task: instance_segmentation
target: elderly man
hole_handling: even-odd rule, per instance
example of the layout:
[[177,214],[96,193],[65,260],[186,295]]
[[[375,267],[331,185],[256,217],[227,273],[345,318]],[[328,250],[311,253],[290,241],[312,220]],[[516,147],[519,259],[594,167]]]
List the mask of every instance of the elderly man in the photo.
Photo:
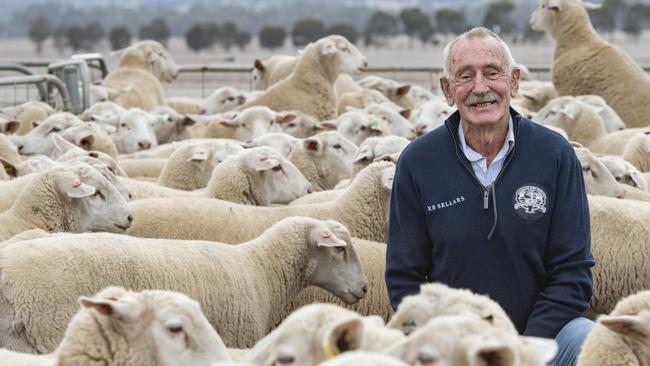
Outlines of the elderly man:
[[392,306],[396,308],[404,296],[418,293],[420,284],[434,281],[488,295],[502,306],[521,334],[557,339],[560,349],[554,365],[573,365],[581,344],[594,323],[580,316],[588,305],[592,292],[591,268],[594,264],[590,249],[590,225],[587,199],[580,164],[571,145],[558,134],[523,117],[508,105],[517,92],[520,72],[516,67],[508,46],[494,33],[484,28],[475,28],[460,36],[446,47],[444,54],[446,63],[441,85],[449,105],[456,105],[458,109],[441,127],[411,143],[403,152],[397,166],[391,199],[386,272],[386,281]]

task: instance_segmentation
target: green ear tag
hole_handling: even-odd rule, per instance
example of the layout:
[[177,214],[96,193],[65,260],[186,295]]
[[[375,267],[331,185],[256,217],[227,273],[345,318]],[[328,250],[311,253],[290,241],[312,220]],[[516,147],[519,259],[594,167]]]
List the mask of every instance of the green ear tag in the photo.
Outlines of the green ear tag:
[[121,95],[129,91],[129,88],[125,87],[120,87],[122,88],[118,88],[117,91],[118,94]]
[[379,129],[380,123],[380,122],[376,120],[371,123],[370,127],[374,129]]

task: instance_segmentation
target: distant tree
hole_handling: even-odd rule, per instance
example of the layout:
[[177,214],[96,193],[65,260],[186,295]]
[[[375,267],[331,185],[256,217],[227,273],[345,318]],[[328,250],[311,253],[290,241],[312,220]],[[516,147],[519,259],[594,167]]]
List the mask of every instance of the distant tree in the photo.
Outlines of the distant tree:
[[511,34],[515,29],[515,23],[511,16],[515,7],[512,0],[495,0],[489,3],[482,25],[500,34]]
[[219,39],[221,35],[222,29],[220,24],[215,22],[210,22],[208,23],[204,23],[204,30],[208,49],[209,48],[216,44]]
[[412,8],[405,8],[400,11],[399,16],[403,24],[405,33],[412,38],[418,38],[423,41],[427,41],[433,32],[433,29],[430,18],[417,7]]
[[285,41],[287,34],[283,27],[279,26],[269,25],[265,25],[259,30],[258,36],[261,47],[269,49],[273,49],[277,48],[282,47]]
[[294,45],[299,47],[304,46],[311,42],[314,42],[326,35],[325,27],[322,21],[314,18],[305,18],[294,23],[291,33],[291,38]]
[[604,0],[601,8],[588,12],[593,25],[596,29],[603,32],[610,33],[620,28],[619,25],[623,17],[627,7],[624,0]]
[[53,41],[53,45],[60,55],[61,55],[67,46],[68,48],[68,28],[65,26],[60,26],[55,28],[52,35]]
[[40,55],[42,51],[42,47],[44,42],[48,37],[50,32],[50,26],[47,18],[43,16],[39,16],[32,21],[30,25],[29,32],[29,38],[35,43],[36,47],[36,52]]
[[367,45],[375,43],[377,38],[391,36],[398,34],[398,19],[393,15],[383,11],[376,11],[371,16],[364,28],[363,34],[364,38],[364,43]]
[[210,46],[210,41],[208,38],[206,30],[206,24],[196,23],[186,31],[184,35],[187,46],[196,53]]
[[139,39],[143,40],[146,39],[156,40],[165,46],[167,46],[167,42],[170,37],[171,33],[169,27],[164,19],[160,18],[156,18],[150,23],[141,27],[139,30]]
[[348,39],[352,43],[356,43],[359,37],[359,33],[353,24],[342,22],[340,23],[336,23],[332,25],[327,29],[326,34],[337,34],[343,36]]
[[91,22],[86,25],[83,29],[83,44],[82,48],[86,50],[91,50],[99,48],[97,44],[103,40],[105,36],[105,32],[102,26],[99,22]]
[[437,31],[443,34],[459,34],[465,31],[468,27],[466,21],[465,14],[462,10],[458,10],[449,8],[440,8],[434,15],[437,26]]
[[110,30],[109,35],[109,40],[110,46],[112,50],[116,50],[124,48],[129,46],[131,42],[132,36],[128,28],[125,26],[119,25],[121,26],[115,26]]
[[217,42],[228,52],[232,46],[236,44],[236,36],[239,31],[236,25],[233,22],[227,21],[220,25],[220,30],[217,38]]
[[67,45],[72,48],[73,52],[78,52],[84,48],[85,38],[84,33],[84,29],[78,26],[73,26],[68,28],[66,32],[67,41]]
[[645,25],[645,21],[647,14],[649,11],[648,7],[644,4],[637,3],[630,6],[626,13],[623,23],[622,30],[627,34],[631,36],[635,41],[638,41],[640,35]]
[[236,34],[234,39],[235,43],[242,51],[245,50],[246,46],[250,43],[252,38],[250,34],[246,31],[238,31]]

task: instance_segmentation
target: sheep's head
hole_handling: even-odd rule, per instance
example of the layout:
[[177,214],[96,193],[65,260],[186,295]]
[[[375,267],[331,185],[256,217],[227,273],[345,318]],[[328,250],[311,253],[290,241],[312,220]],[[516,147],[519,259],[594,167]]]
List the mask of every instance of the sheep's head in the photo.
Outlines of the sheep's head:
[[254,62],[254,66],[251,75],[252,81],[254,86],[254,90],[263,90],[267,88],[268,84],[268,77],[266,68],[261,60],[257,59]]
[[555,39],[563,30],[563,28],[576,21],[586,22],[590,22],[587,11],[600,8],[600,5],[580,0],[540,0],[538,6],[532,14],[530,20],[531,28],[536,31],[546,31],[549,35]]
[[335,59],[336,70],[335,74],[338,75],[340,73],[359,74],[363,72],[367,69],[368,65],[367,59],[365,57],[356,46],[350,42],[344,37],[339,35],[330,35],[317,41],[315,45],[324,57]]
[[60,133],[74,126],[82,126],[85,124],[79,118],[69,113],[56,113],[39,123],[35,123],[35,127],[30,132],[23,136],[19,136],[17,146],[20,154],[27,155],[48,155],[52,154],[55,147],[54,143],[51,137],[53,134]]
[[244,104],[246,102],[246,98],[243,92],[231,87],[223,87],[218,89],[202,102],[200,106],[199,114],[205,114],[210,115],[229,111],[240,105]]
[[131,108],[119,116],[118,122],[115,133],[112,137],[117,149],[122,153],[131,153],[156,147],[158,145],[155,133],[152,126],[156,123],[157,116],[137,108]]
[[172,57],[167,51],[163,45],[156,41],[150,40],[145,40],[136,43],[125,50],[125,53],[122,58],[120,65],[127,64],[133,61],[125,61],[134,58],[139,59],[141,64],[151,72],[159,79],[167,82],[171,82],[177,77],[179,68]]
[[618,183],[613,175],[607,168],[589,149],[582,147],[574,147],[577,156],[581,164],[582,168],[583,178],[586,190],[588,194],[597,195],[602,195],[612,197],[622,198],[624,195],[624,190]]
[[276,113],[268,107],[260,106],[253,106],[245,109],[236,115],[231,119],[224,119],[218,122],[223,126],[235,129],[235,134],[238,140],[246,142],[250,142],[254,139],[261,136],[266,133],[271,132],[281,132],[281,128],[277,118],[282,118],[283,114]]

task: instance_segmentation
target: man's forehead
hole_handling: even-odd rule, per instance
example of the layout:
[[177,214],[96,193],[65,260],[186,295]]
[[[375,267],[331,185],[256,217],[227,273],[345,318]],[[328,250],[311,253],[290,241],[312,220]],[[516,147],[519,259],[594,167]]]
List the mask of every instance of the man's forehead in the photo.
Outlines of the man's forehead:
[[505,69],[507,66],[507,57],[504,49],[500,42],[494,38],[490,37],[474,37],[476,38],[461,39],[455,43],[450,51],[450,56],[454,69],[469,67],[481,67],[491,65],[499,65]]

